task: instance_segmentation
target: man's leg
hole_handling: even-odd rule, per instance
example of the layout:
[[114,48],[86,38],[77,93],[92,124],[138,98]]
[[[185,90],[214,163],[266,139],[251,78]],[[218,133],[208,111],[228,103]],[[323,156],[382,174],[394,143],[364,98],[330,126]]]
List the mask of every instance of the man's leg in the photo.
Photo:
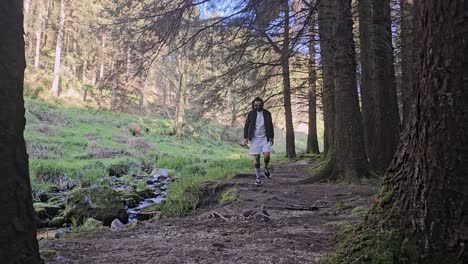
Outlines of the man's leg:
[[260,170],[260,155],[254,155],[254,165],[256,177],[256,182],[260,182],[261,181]]
[[270,172],[268,168],[268,165],[270,161],[270,152],[266,152],[262,153],[264,154],[264,162],[265,166],[264,169],[265,177],[270,177]]

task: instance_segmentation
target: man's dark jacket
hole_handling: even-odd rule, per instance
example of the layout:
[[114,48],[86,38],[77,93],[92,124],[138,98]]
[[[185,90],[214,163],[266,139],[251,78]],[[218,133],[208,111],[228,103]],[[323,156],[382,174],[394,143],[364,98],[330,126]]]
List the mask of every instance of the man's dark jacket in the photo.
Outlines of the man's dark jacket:
[[[254,136],[257,114],[258,112],[255,110],[251,110],[248,114],[244,128],[244,139],[248,139],[251,140]],[[263,112],[264,121],[267,140],[268,141],[270,142],[274,137],[274,130],[273,126],[271,113],[267,110],[264,109]]]

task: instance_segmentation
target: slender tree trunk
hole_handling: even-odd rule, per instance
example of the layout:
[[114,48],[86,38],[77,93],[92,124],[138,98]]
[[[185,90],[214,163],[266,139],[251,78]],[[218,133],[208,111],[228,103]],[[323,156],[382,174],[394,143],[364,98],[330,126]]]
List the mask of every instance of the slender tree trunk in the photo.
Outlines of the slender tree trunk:
[[85,102],[87,98],[87,77],[88,59],[88,51],[86,47],[84,50],[83,58],[83,62],[82,79],[82,98],[83,102]]
[[120,72],[119,64],[114,57],[112,64],[113,75],[111,95],[111,111],[114,112],[116,111],[116,95],[119,83],[120,83]]
[[375,118],[375,112],[377,107],[376,102],[376,88],[374,84],[375,73],[374,54],[373,14],[373,8],[374,0],[359,0],[359,22],[360,44],[360,51],[361,71],[362,71],[360,84],[362,113],[365,147],[369,156],[369,150],[372,149],[373,140],[375,137],[375,127],[376,123]]
[[29,34],[29,30],[28,25],[29,19],[28,19],[30,14],[31,0],[24,0],[24,23],[23,21],[24,29],[24,33],[26,42],[26,46],[28,51],[27,53],[28,57],[32,55],[33,50],[32,39],[31,35]]
[[403,108],[403,124],[406,124],[415,96],[413,85],[413,76],[416,70],[415,63],[415,47],[414,40],[415,42],[413,26],[414,2],[413,0],[401,0],[401,51],[402,57],[401,63],[402,71],[402,81],[401,88]]
[[92,67],[91,84],[94,88],[95,87],[97,80],[97,57],[95,53],[93,53],[92,60],[92,64],[91,69]]
[[333,1],[318,1],[318,18],[320,42],[323,86],[322,97],[324,126],[325,130],[324,135],[324,156],[326,157],[333,147],[335,126],[334,122],[335,118],[335,98],[334,91],[335,87],[333,74],[334,70],[333,62],[335,45],[334,33],[336,24],[335,23],[336,19],[333,13]]
[[78,68],[77,63],[76,54],[78,54],[77,45],[76,39],[73,43],[73,48],[74,54],[72,62],[72,71],[74,76],[77,77],[78,75]]
[[91,86],[95,87],[97,80],[97,62],[93,62],[92,67]]
[[131,60],[131,49],[129,48],[127,48],[126,55],[126,65],[125,80],[127,87],[129,82],[130,76]]
[[40,57],[41,49],[42,26],[43,22],[43,10],[42,1],[38,1],[37,5],[38,15],[37,21],[36,38],[35,58],[34,63],[34,68],[36,71],[39,70]]
[[23,1],[3,0],[0,4],[0,30],[2,37],[0,48],[0,96],[0,169],[1,173],[0,182],[0,263],[41,263],[36,235],[36,227],[33,218],[34,209],[33,208],[29,175],[28,160],[23,133],[25,128],[25,112],[23,96],[24,72],[26,66],[25,57],[25,44],[23,36]]
[[374,82],[376,91],[375,123],[374,128],[374,137],[369,145],[368,153],[370,161],[371,168],[376,171],[384,171],[390,165],[399,141],[400,125],[399,112],[397,99],[395,73],[394,72],[394,61],[392,43],[391,21],[390,12],[390,0],[374,1],[374,19],[375,71],[375,78]]
[[56,49],[55,56],[54,77],[54,78],[51,90],[52,92],[55,96],[59,96],[60,92],[59,89],[60,71],[61,57],[61,53],[63,42],[64,31],[65,17],[65,5],[64,0],[61,0],[60,11],[60,19],[57,37]]
[[291,101],[291,91],[290,74],[289,63],[290,49],[290,45],[289,6],[289,2],[286,0],[282,0],[284,10],[285,18],[283,37],[283,44],[281,58],[281,63],[283,79],[284,106],[285,111],[286,133],[286,155],[288,158],[292,158],[296,157],[295,146],[295,139],[293,123]]
[[331,160],[331,172],[329,172],[332,179],[339,179],[351,181],[368,175],[368,164],[364,144],[361,114],[359,108],[356,79],[356,70],[355,53],[353,35],[353,23],[351,13],[351,0],[334,0],[335,4],[336,30],[336,46],[334,56],[335,98],[335,124],[334,147]]
[[148,84],[148,79],[147,74],[144,78],[144,84],[142,88],[143,89],[139,89],[140,96],[139,101],[139,108],[140,114],[143,114],[144,110],[144,95],[147,90]]
[[181,74],[179,80],[179,85],[177,97],[177,101],[176,118],[175,122],[176,124],[175,128],[176,135],[179,139],[182,135],[182,130],[185,118],[186,100],[186,85],[184,82],[184,74]]
[[23,10],[24,16],[23,26],[24,28],[24,32],[27,36],[28,30],[28,21],[30,10],[30,8],[31,0],[24,0],[24,8],[23,6],[24,12]]
[[104,33],[102,33],[101,38],[101,47],[99,55],[100,65],[99,81],[102,81],[104,78],[104,71],[105,65],[104,52],[105,46],[106,34]]
[[309,53],[309,65],[308,63],[309,71],[309,77],[308,108],[308,136],[307,140],[306,153],[320,153],[318,144],[317,131],[316,109],[317,107],[316,103],[317,91],[317,78],[315,54],[315,35],[313,32],[314,27],[310,30]]
[[46,14],[44,17],[44,27],[43,32],[44,32],[42,45],[41,48],[42,49],[45,47],[50,40],[50,38],[49,34],[52,34],[51,30],[49,30],[52,12],[53,12],[52,1],[53,0],[47,0],[46,7],[45,12],[46,10]]
[[233,91],[234,87],[230,86],[228,88],[228,95],[230,114],[230,126],[234,127],[236,125],[237,121],[237,108],[236,104],[235,95]]

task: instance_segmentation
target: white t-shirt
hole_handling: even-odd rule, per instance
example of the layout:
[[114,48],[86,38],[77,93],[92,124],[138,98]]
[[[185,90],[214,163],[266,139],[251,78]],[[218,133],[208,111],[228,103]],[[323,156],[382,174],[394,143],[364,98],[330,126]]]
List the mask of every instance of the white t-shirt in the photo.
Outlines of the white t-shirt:
[[263,111],[257,112],[256,125],[255,126],[254,137],[259,139],[262,138],[266,138],[265,122],[264,121]]

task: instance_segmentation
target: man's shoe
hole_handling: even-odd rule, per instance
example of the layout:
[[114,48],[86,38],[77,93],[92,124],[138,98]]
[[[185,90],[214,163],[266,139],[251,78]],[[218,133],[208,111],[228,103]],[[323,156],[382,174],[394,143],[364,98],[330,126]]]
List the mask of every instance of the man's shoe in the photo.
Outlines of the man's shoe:
[[255,186],[260,186],[261,184],[261,180],[259,179],[257,179],[255,183]]
[[269,168],[264,168],[264,173],[266,178],[270,178],[271,175],[269,170],[267,169]]

